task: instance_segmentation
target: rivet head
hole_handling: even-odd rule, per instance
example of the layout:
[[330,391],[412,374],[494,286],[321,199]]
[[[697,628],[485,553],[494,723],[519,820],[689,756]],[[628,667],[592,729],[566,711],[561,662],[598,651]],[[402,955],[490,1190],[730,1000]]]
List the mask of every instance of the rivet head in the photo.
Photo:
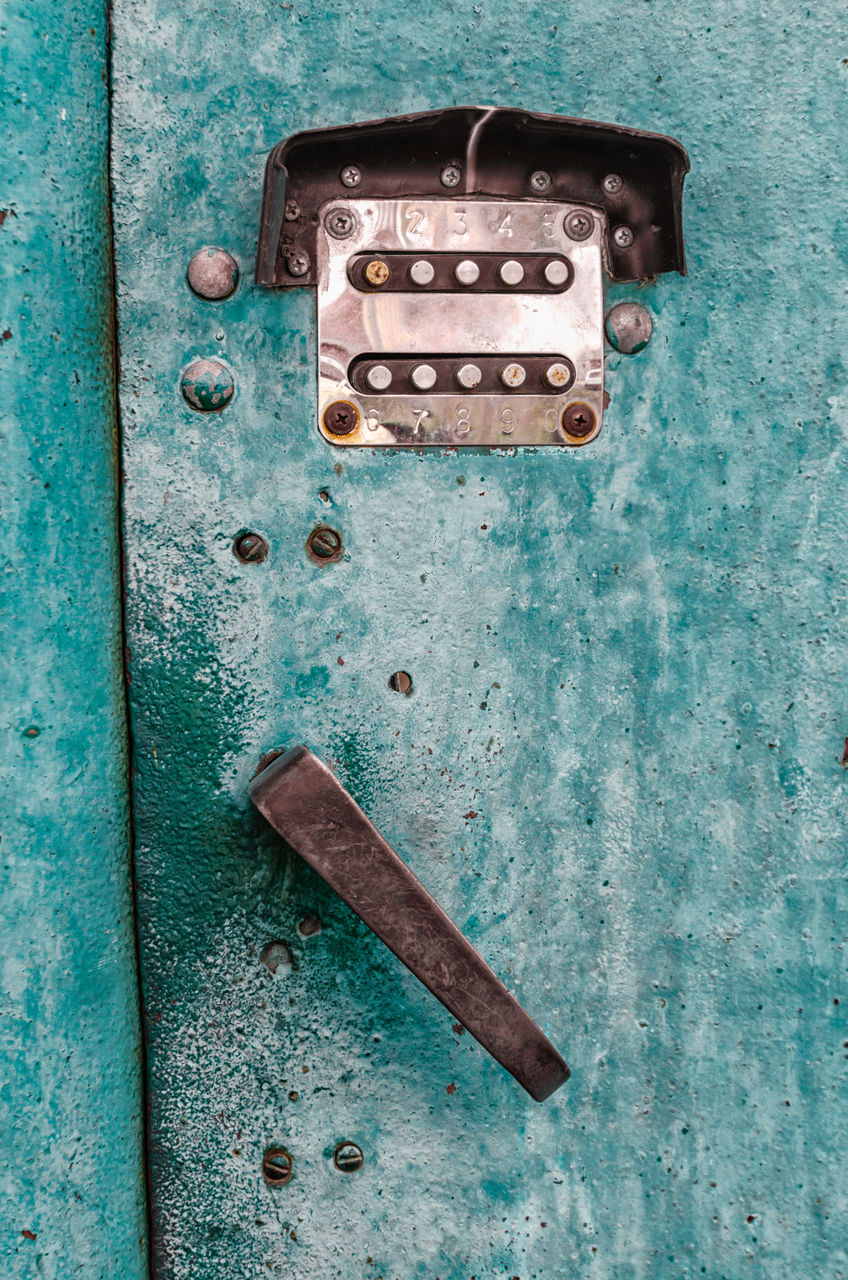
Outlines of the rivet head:
[[623,184],[623,180],[621,176],[614,173],[610,173],[605,176],[602,183],[604,191],[609,194],[615,194],[622,190]]
[[349,401],[335,401],[328,405],[324,411],[322,419],[326,431],[330,434],[338,436],[347,436],[356,430],[359,424],[359,412],[356,406]]
[[345,1173],[351,1173],[359,1170],[363,1167],[364,1161],[363,1152],[357,1144],[350,1142],[344,1142],[337,1145],[333,1154],[333,1160],[336,1168]]
[[569,238],[576,241],[582,241],[590,237],[594,228],[594,220],[591,214],[583,210],[573,210],[564,218],[564,229]]
[[389,367],[381,364],[377,364],[369,368],[365,375],[365,381],[372,390],[377,391],[386,391],[391,384],[392,380],[392,373]]
[[629,248],[634,242],[634,234],[632,230],[629,226],[622,225],[615,228],[612,235],[612,238],[616,246],[620,248]]
[[267,1149],[264,1155],[262,1169],[263,1176],[267,1184],[274,1187],[286,1185],[291,1179],[293,1174],[293,1159],[290,1153],[283,1147],[272,1147]]
[[608,340],[616,350],[624,354],[634,354],[644,349],[651,339],[653,328],[651,316],[646,309],[637,303],[628,302],[619,304],[611,309],[606,318],[605,327]]
[[425,286],[430,284],[434,278],[435,272],[433,265],[424,258],[413,263],[408,271],[412,282],[419,286]]
[[424,391],[430,390],[435,384],[437,380],[437,374],[435,369],[431,366],[427,364],[422,364],[414,367],[411,371],[409,377],[412,384],[417,390]]
[[221,300],[230,296],[237,286],[239,275],[238,265],[233,257],[222,248],[209,247],[201,250],[192,257],[187,270],[187,278],[192,291],[198,296],[207,300]]
[[260,534],[253,532],[246,532],[239,535],[234,541],[233,550],[237,558],[244,563],[262,563],[267,557],[269,549],[268,543]]
[[355,230],[357,225],[357,219],[352,210],[345,208],[336,208],[330,210],[325,217],[324,222],[325,228],[331,236],[337,239],[349,238]]
[[201,412],[220,411],[231,401],[235,387],[233,376],[225,366],[216,360],[201,359],[193,362],[185,369],[181,381],[181,390],[184,398],[191,407]]
[[338,531],[327,526],[319,525],[310,534],[306,544],[307,553],[313,561],[322,564],[332,563],[340,559],[343,552],[342,538]]
[[588,436],[594,431],[597,421],[595,411],[587,403],[577,401],[570,404],[564,409],[561,418],[562,426],[567,435],[578,439],[582,439]]
[[518,363],[513,362],[506,365],[500,372],[500,379],[503,385],[508,388],[513,389],[520,387],[525,382],[526,376],[526,371],[524,367]]
[[479,280],[480,274],[480,268],[473,260],[463,260],[457,264],[454,270],[455,277],[459,283],[465,286],[469,286],[474,284]]
[[440,175],[440,180],[443,186],[450,188],[454,188],[460,184],[462,177],[462,171],[460,166],[455,163],[449,163],[442,168]]
[[347,165],[342,170],[340,176],[340,180],[345,187],[352,188],[356,187],[360,184],[362,177],[361,171],[356,165]]
[[498,276],[502,283],[510,287],[515,287],[523,281],[524,277],[524,269],[521,263],[517,260],[511,259],[501,263],[498,269]]
[[549,190],[552,184],[552,179],[549,172],[542,170],[536,170],[530,176],[530,185],[531,189],[538,193],[545,192]]
[[364,276],[367,283],[374,287],[380,287],[388,281],[390,274],[390,269],[387,263],[380,259],[374,259],[367,263],[364,270]]
[[479,367],[471,363],[461,365],[456,374],[456,380],[460,387],[464,389],[469,390],[476,388],[480,383],[482,379],[482,371]]

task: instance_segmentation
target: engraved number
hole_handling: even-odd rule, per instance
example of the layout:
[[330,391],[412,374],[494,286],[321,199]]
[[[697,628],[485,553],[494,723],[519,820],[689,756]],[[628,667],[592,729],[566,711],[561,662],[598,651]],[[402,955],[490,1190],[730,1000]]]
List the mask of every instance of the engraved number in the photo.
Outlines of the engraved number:
[[547,211],[543,216],[543,229],[544,233],[547,238],[554,238],[556,227],[556,213],[553,211]]
[[545,430],[552,433],[552,432],[556,431],[558,418],[557,411],[552,409],[547,409],[545,416]]
[[454,211],[459,225],[454,231],[454,234],[459,235],[464,235],[467,231],[467,225],[466,221],[467,215],[465,210],[458,209]]
[[424,220],[424,214],[419,210],[411,209],[406,212],[407,225],[407,234],[420,234],[423,227]]
[[416,416],[415,424],[413,430],[413,434],[419,434],[424,419],[430,416],[429,410],[425,408],[421,408],[413,407],[412,411]]
[[379,413],[376,409],[370,408],[366,412],[366,426],[369,431],[376,431],[381,425]]
[[502,431],[507,434],[511,433],[514,429],[515,425],[515,416],[514,411],[510,408],[505,408],[502,412],[501,416],[502,424]]
[[508,237],[512,237],[513,233],[511,225],[511,213],[507,212],[497,227],[498,232],[503,234]]
[[459,407],[457,411],[457,426],[459,434],[467,434],[471,431],[470,414],[470,410],[466,407]]

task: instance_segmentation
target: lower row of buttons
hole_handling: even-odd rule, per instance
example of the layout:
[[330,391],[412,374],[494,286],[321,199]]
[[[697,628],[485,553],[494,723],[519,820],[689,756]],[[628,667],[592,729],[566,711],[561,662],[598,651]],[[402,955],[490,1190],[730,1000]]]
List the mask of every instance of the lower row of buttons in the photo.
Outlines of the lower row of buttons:
[[559,393],[568,390],[574,382],[575,372],[572,363],[566,357],[536,356],[513,358],[485,356],[466,359],[452,357],[430,357],[413,364],[408,357],[387,358],[383,361],[363,358],[355,362],[348,373],[355,390],[383,393],[407,394],[411,391],[445,393],[456,390],[486,394],[509,392],[522,392],[526,394]]

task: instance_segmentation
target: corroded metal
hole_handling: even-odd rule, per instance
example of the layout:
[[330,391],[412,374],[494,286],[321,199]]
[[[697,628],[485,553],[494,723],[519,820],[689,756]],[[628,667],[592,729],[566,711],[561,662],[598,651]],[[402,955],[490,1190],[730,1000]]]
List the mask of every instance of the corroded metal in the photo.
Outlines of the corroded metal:
[[298,852],[501,1065],[505,1067],[535,1100],[544,1101],[570,1077],[563,1058],[381,835],[327,766],[304,746],[296,746],[267,765],[250,785],[250,798],[275,829]]

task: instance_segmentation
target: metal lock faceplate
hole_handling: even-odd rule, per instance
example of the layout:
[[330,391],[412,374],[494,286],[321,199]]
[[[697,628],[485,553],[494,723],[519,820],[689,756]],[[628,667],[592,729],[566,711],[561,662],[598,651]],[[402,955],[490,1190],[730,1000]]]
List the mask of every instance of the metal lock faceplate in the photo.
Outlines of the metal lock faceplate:
[[[583,445],[596,437],[601,427],[603,404],[603,261],[606,221],[600,210],[553,201],[381,199],[334,200],[322,206],[317,237],[319,366],[319,428],[328,441],[343,446],[448,446]],[[579,209],[592,229],[579,241],[566,232],[566,220]],[[566,281],[557,280],[554,268],[554,286],[544,276],[547,265],[565,261],[569,269]],[[478,280],[462,284],[458,264],[473,263],[480,273]],[[434,384],[417,390],[415,381]]]

